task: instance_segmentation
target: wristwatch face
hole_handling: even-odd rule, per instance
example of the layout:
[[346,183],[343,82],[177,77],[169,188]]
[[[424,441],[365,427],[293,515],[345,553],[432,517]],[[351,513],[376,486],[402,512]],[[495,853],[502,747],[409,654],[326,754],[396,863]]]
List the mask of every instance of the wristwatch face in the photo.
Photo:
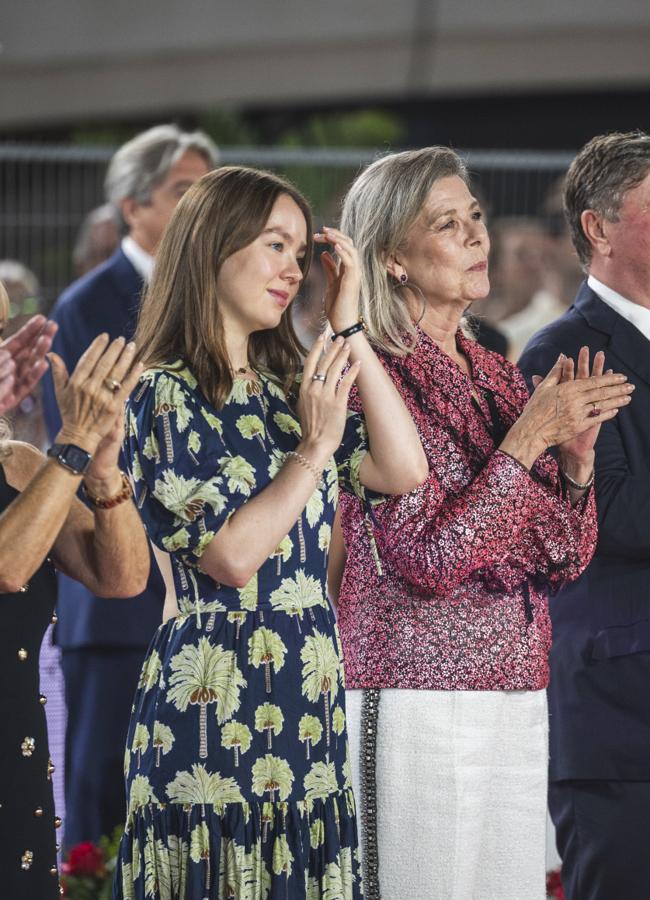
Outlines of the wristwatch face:
[[90,462],[91,457],[86,451],[74,445],[68,445],[64,449],[62,455],[62,461],[72,469],[77,472],[82,473],[86,470]]
[[88,452],[73,444],[53,444],[46,455],[56,458],[61,464],[75,473],[79,474],[83,474],[88,467],[91,460],[91,456]]

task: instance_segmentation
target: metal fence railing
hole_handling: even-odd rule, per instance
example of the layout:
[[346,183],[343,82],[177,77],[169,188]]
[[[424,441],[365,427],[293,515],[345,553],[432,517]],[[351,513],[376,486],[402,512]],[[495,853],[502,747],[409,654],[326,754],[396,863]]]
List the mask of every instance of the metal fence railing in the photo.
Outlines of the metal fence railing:
[[[33,271],[40,280],[45,309],[49,307],[59,293],[74,277],[72,249],[80,224],[89,211],[103,202],[103,183],[105,168],[115,148],[83,146],[38,146],[0,143],[0,260],[9,258],[20,261]],[[472,151],[465,154],[474,177],[474,184],[493,219],[504,215],[537,216],[547,213],[549,191],[565,171],[572,157],[571,153]],[[380,155],[382,151],[360,150],[228,147],[221,150],[222,161],[268,168],[282,173],[298,184],[312,202],[317,220],[333,221],[337,218],[341,199],[348,185],[362,167]]]

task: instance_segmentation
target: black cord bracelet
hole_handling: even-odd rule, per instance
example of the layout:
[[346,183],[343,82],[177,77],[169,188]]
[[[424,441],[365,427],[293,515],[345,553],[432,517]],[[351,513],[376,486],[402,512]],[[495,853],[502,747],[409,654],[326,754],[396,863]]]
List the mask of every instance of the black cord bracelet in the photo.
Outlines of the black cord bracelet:
[[361,331],[367,332],[367,325],[363,317],[360,317],[358,322],[346,329],[332,335],[330,340],[335,341],[337,337],[347,338]]

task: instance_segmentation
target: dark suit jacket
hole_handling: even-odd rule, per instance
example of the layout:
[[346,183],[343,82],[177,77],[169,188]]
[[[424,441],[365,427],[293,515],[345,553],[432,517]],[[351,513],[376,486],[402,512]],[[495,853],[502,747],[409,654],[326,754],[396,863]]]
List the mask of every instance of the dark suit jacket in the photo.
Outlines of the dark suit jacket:
[[[131,339],[135,329],[143,281],[122,251],[118,249],[110,259],[74,283],[61,296],[54,307],[52,318],[60,325],[52,347],[64,359],[69,371],[73,369],[82,353],[99,333],[106,330],[112,339],[122,335]],[[161,621],[164,590],[160,576],[152,560],[152,570],[147,588],[143,593],[131,599],[95,598],[81,583],[59,574],[57,643],[65,649],[93,646],[121,646],[146,648]],[[60,418],[49,373],[44,380],[44,408],[50,439],[54,438],[60,426]]]
[[595,557],[580,579],[551,598],[550,606],[554,635],[551,656],[550,711],[551,779],[650,780],[650,340],[607,305],[583,282],[573,305],[563,316],[537,333],[526,346],[519,364],[528,379],[534,374],[546,375],[561,351],[576,358],[580,347],[588,344],[592,355],[600,349],[606,352],[606,367],[625,374],[636,387],[631,404],[603,426],[596,447],[596,493],[600,536]]

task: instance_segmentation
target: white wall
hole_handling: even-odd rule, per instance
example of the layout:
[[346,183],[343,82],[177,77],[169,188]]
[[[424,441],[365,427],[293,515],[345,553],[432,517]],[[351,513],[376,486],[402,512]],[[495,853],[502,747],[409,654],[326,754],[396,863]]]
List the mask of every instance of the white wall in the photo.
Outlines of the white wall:
[[0,126],[61,121],[197,109],[221,103],[279,103],[400,97],[415,94],[447,95],[468,92],[587,87],[644,86],[650,85],[650,4],[643,0],[543,0],[399,0],[331,0],[327,4],[300,0],[243,0],[239,3],[220,3],[215,0],[44,0],[0,0]]

